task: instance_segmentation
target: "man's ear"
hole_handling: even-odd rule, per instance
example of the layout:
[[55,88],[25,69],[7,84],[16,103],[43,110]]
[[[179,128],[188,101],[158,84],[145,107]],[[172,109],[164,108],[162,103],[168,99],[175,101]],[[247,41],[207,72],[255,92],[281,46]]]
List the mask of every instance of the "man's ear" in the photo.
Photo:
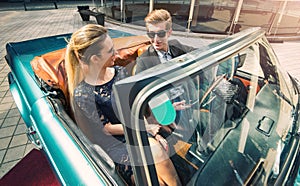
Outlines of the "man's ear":
[[168,32],[168,36],[171,36],[172,32],[172,28],[170,28]]

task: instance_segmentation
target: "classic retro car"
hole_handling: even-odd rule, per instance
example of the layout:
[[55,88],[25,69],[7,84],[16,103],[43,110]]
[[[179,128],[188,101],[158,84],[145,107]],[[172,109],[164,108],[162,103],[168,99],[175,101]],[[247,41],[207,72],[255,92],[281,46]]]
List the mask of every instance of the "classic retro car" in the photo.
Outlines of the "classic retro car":
[[[168,152],[183,185],[292,185],[297,177],[299,165],[299,88],[297,81],[281,68],[277,59],[262,30],[258,28],[252,28],[215,42],[165,63],[119,81],[113,87],[116,103],[116,112],[124,126],[126,141],[133,168],[135,183],[139,185],[159,185],[145,126],[149,124],[147,117],[150,111],[159,124],[173,130],[166,134],[162,134],[168,142],[169,150]],[[65,48],[66,40],[71,34],[67,34],[14,43],[8,43],[6,47],[7,52],[6,59],[12,71],[8,75],[11,91],[18,108],[28,128],[28,136],[46,155],[56,175],[63,185],[125,185],[124,181],[116,172],[114,163],[98,144],[93,144],[90,139],[97,136],[86,135],[70,114],[67,103],[63,72],[59,65],[63,60],[61,55],[54,55],[54,62],[46,60],[47,56]],[[143,39],[115,30],[108,31],[112,38],[129,38],[130,42],[134,38]],[[136,57],[138,49],[146,46],[143,40],[135,46],[132,42],[118,49],[134,48],[131,58]],[[42,68],[48,65],[53,74],[39,74],[33,66],[33,61]],[[185,99],[185,110],[175,110],[171,103]],[[130,70],[134,69],[134,60],[130,60]],[[35,60],[38,55],[43,60]],[[114,39],[117,45],[119,39]]]

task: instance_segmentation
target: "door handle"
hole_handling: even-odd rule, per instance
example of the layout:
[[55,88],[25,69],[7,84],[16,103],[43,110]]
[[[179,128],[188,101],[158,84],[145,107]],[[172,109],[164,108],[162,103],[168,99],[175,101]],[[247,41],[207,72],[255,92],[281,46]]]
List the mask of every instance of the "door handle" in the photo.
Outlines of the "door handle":
[[28,138],[31,142],[33,144],[39,149],[42,149],[42,146],[37,133],[34,127],[33,126],[29,126],[31,127],[27,128],[27,133],[26,133]]

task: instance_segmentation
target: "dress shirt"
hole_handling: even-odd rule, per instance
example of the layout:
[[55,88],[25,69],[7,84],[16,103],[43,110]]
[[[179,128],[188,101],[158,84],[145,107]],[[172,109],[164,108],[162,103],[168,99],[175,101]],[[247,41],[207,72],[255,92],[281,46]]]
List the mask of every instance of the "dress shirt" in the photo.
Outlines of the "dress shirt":
[[170,51],[166,52],[162,51],[157,51],[159,58],[162,64],[163,63],[164,63],[172,59],[172,55],[171,55]]

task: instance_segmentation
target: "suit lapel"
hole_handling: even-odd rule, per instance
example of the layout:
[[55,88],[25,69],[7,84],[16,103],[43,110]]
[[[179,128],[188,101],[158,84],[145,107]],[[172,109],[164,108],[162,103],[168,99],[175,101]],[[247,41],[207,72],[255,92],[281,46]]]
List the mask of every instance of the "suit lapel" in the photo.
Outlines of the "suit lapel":
[[169,44],[169,49],[172,56],[172,58],[174,58],[178,56],[182,53],[180,49],[181,48],[176,47],[175,45]]
[[176,40],[170,40],[169,42],[169,46],[172,57],[174,58],[187,53],[187,52],[192,51],[193,48],[191,47],[187,47],[183,45]]
[[150,55],[148,56],[151,56],[151,59],[153,66],[160,64],[161,64],[159,57],[153,46],[151,45],[149,48],[149,53]]

